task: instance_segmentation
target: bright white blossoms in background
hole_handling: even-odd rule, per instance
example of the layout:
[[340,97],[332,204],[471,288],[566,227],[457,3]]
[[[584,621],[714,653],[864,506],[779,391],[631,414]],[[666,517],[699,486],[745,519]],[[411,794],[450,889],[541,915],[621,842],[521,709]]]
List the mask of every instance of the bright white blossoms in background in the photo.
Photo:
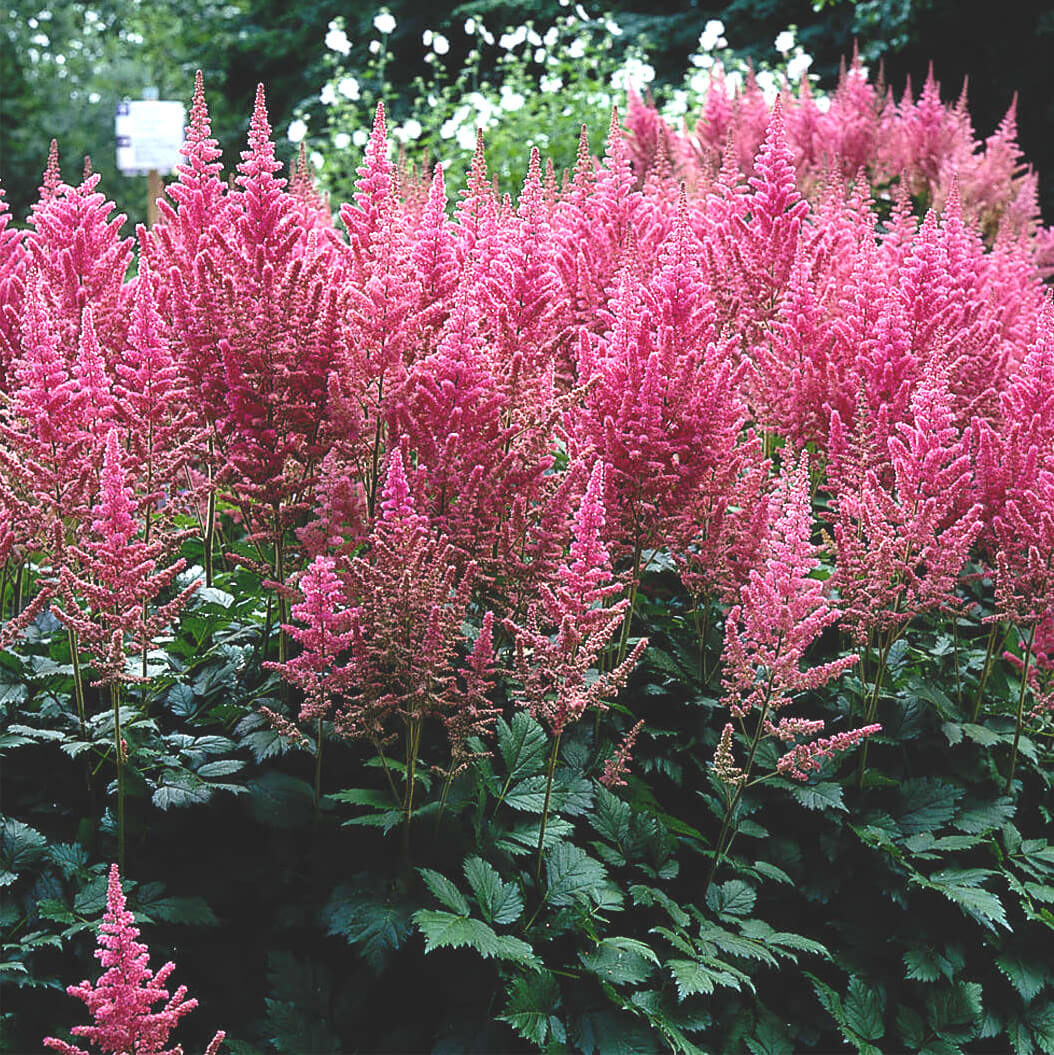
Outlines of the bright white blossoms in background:
[[793,31],[788,29],[781,32],[775,40],[774,45],[775,49],[781,54],[785,56],[790,52],[794,45],[795,39]]
[[656,72],[654,67],[635,56],[628,57],[623,66],[614,72],[611,78],[611,86],[615,91],[624,92],[631,88],[637,89],[649,84],[654,80]]
[[771,70],[761,70],[756,75],[756,82],[766,102],[771,106],[779,94],[779,86],[777,83],[775,75]]
[[721,20],[712,19],[707,22],[702,33],[699,38],[699,46],[704,52],[727,46],[727,41],[724,36],[725,26]]
[[381,49],[381,45],[380,41],[372,40],[369,44],[369,52],[374,55],[380,54]]
[[503,84],[500,89],[501,103],[501,108],[506,111],[512,112],[520,109],[524,106],[526,99],[524,95],[508,86]]
[[329,23],[328,30],[325,40],[325,45],[328,49],[339,53],[346,56],[350,53],[351,48],[351,44],[345,32],[334,20]]
[[450,50],[450,43],[447,37],[438,33],[433,35],[432,46],[434,52],[438,55],[446,55]]
[[329,106],[336,103],[336,92],[332,83],[327,83],[319,94],[320,102],[325,106]]
[[515,31],[504,33],[499,40],[498,44],[503,50],[510,51],[521,45],[526,41],[528,31],[526,26],[520,25]]
[[341,79],[337,84],[336,88],[339,93],[351,101],[355,101],[359,99],[361,95],[359,82],[355,77],[347,76]]
[[306,123],[300,119],[294,119],[289,125],[287,135],[288,140],[293,143],[299,143],[303,140],[307,133],[308,128]]
[[796,53],[787,63],[787,76],[790,82],[798,82],[811,66],[813,62],[813,58],[810,54],[805,53],[799,48]]
[[374,17],[373,22],[374,28],[379,32],[385,35],[391,34],[396,29],[396,20],[388,10],[383,10]]
[[357,147],[361,147],[365,146],[369,139],[369,135],[364,129],[360,128],[354,131],[351,136],[352,143]]
[[333,144],[336,149],[341,150],[347,149],[352,141],[352,137],[346,132],[338,132],[333,139]]

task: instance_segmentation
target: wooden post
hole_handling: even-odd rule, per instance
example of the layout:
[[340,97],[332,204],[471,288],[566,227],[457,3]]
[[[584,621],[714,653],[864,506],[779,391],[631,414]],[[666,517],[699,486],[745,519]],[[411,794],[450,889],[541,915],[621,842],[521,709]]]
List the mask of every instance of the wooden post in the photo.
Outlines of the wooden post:
[[148,188],[147,217],[147,225],[152,228],[156,223],[158,218],[157,199],[162,195],[162,184],[160,174],[157,169],[152,169],[147,172]]

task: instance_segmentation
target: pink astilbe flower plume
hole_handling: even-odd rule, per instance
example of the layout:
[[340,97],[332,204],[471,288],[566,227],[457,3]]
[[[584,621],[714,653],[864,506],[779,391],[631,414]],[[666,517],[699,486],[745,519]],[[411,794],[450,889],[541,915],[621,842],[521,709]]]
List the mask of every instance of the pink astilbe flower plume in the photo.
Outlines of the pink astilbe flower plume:
[[195,76],[189,123],[181,150],[183,160],[176,169],[179,178],[164,189],[174,206],[163,197],[158,200],[159,221],[150,231],[140,236],[144,254],[158,273],[167,274],[170,267],[178,268],[182,278],[192,280],[194,262],[203,241],[215,227],[224,207],[227,187],[220,178],[222,153],[212,134],[202,74],[198,69]]
[[[466,643],[463,627],[476,569],[471,563],[461,571],[457,552],[433,527],[427,516],[417,511],[414,490],[405,470],[401,447],[391,452],[377,517],[369,536],[366,555],[340,560],[317,556],[299,583],[305,601],[293,607],[293,616],[307,626],[286,628],[302,647],[301,654],[286,663],[268,665],[306,693],[300,719],[319,719],[332,712],[336,734],[347,739],[365,738],[379,747],[402,729],[408,753],[415,761],[421,726],[426,719],[438,719],[445,724],[451,749],[451,773],[466,762],[466,739],[487,734],[498,714],[485,700],[493,677],[492,616],[485,616],[482,630],[465,664],[456,660]],[[412,777],[407,786],[403,806],[409,818],[412,804]],[[419,469],[413,486],[424,487],[426,476]]]
[[803,453],[798,464],[785,468],[780,484],[780,503],[775,520],[759,554],[760,563],[741,590],[740,603],[730,610],[726,619],[725,672],[723,678],[725,698],[733,715],[740,718],[757,712],[763,721],[794,701],[795,695],[821,687],[856,664],[854,655],[807,668],[802,666],[807,649],[826,628],[836,623],[840,615],[824,595],[824,584],[811,576],[819,564],[817,547],[811,543],[811,514],[809,498],[808,454]]
[[[140,933],[126,904],[117,865],[112,864],[109,875],[106,910],[99,928],[98,948],[95,954],[105,971],[94,984],[88,981],[67,988],[68,994],[84,1001],[94,1020],[94,1025],[73,1026],[71,1033],[97,1047],[100,1052],[115,1055],[183,1055],[181,1046],[167,1047],[170,1036],[182,1017],[198,1007],[198,1000],[187,997],[186,986],[181,986],[170,994],[165,984],[176,966],[169,961],[155,973],[149,967],[149,949],[137,939]],[[48,1047],[65,1055],[89,1055],[82,1048],[49,1036],[42,1042]],[[219,1030],[207,1047],[205,1055],[216,1055],[226,1034]],[[158,1012],[151,1009],[162,1000],[165,1005]]]
[[556,736],[590,709],[603,710],[622,686],[648,643],[642,638],[624,661],[592,680],[588,676],[625,619],[630,602],[624,598],[608,605],[608,598],[621,591],[621,584],[614,578],[604,538],[605,523],[604,490],[605,466],[597,461],[572,522],[569,554],[557,573],[556,584],[541,588],[541,604],[531,603],[524,626],[507,619],[505,625],[516,641],[515,671],[521,685],[519,701]]
[[29,255],[25,246],[23,230],[10,226],[11,214],[5,198],[6,192],[0,185],[0,392],[7,392],[10,384],[9,369],[17,349],[18,318],[22,306]]
[[[713,765],[716,777],[735,789],[720,842],[743,787],[750,778],[758,744],[768,737],[786,744],[800,737],[811,737],[823,729],[823,721],[784,716],[774,719],[803,693],[814,691],[842,674],[856,663],[857,656],[847,656],[810,667],[803,666],[808,648],[840,617],[824,595],[824,584],[811,576],[818,565],[818,548],[811,543],[811,508],[809,498],[808,454],[803,453],[798,463],[784,468],[778,494],[780,509],[761,548],[759,565],[742,588],[740,603],[729,611],[725,626],[724,675],[725,700],[733,716],[739,720],[754,719],[747,762],[742,770],[734,763],[731,726],[726,724]],[[854,746],[882,728],[872,723],[865,727],[793,747],[777,764],[777,771],[803,781],[818,768],[821,760]]]
[[7,506],[15,516],[17,541],[50,554],[54,563],[62,560],[57,547],[83,527],[97,474],[101,445],[93,434],[93,407],[99,410],[103,423],[112,411],[107,383],[103,378],[89,307],[85,307],[85,324],[80,355],[72,365],[62,354],[61,336],[52,320],[40,271],[32,268],[28,276],[23,313],[20,323],[22,350],[13,365],[13,377],[6,414],[0,422],[0,484]]
[[831,436],[831,479],[834,485],[836,564],[832,585],[842,598],[843,620],[862,643],[874,632],[893,632],[923,611],[957,608],[956,589],[958,576],[981,526],[981,506],[971,502],[970,435],[961,434],[953,419],[946,364],[936,357],[928,366],[911,399],[912,422],[900,421],[887,443],[891,472],[884,473],[870,465],[860,434],[851,441],[835,416]]
[[90,651],[100,683],[142,680],[125,672],[126,648],[141,652],[168,625],[200,584],[197,579],[171,600],[151,612],[147,608],[186,565],[182,558],[159,570],[157,564],[170,543],[160,539],[149,543],[139,540],[138,502],[127,480],[119,430],[112,426],[107,436],[98,494],[91,512],[90,531],[81,543],[68,546],[58,582],[59,599],[51,606],[55,617],[75,631],[80,643]]
[[327,717],[334,701],[349,684],[350,670],[337,662],[356,636],[358,611],[347,606],[344,587],[336,572],[336,561],[331,558],[318,555],[306,569],[297,584],[303,599],[291,608],[291,617],[299,623],[284,628],[301,650],[293,659],[283,663],[266,663],[266,667],[279,673],[287,681],[305,693],[299,716],[301,722],[311,722]]

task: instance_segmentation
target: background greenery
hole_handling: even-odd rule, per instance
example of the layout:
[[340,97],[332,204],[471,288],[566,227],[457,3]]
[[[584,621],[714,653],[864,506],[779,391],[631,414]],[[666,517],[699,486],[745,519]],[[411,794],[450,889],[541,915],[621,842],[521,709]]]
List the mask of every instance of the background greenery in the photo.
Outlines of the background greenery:
[[[58,139],[67,177],[77,176],[86,153],[103,176],[102,188],[133,221],[144,218],[146,180],[116,175],[112,117],[117,100],[140,97],[145,85],[157,86],[162,98],[190,99],[194,69],[204,70],[215,134],[225,150],[225,167],[232,169],[243,145],[256,82],[266,83],[270,111],[284,161],[293,153],[283,133],[296,109],[316,100],[326,77],[324,38],[329,21],[341,15],[353,45],[351,59],[365,69],[375,3],[302,0],[193,0],[173,6],[160,0],[69,0],[49,6],[42,0],[8,0],[0,10],[0,173],[13,214],[21,221],[35,196],[52,136]],[[1042,205],[1047,223],[1054,218],[1054,69],[1048,58],[1054,42],[1054,11],[1030,4],[993,5],[982,0],[844,0],[814,12],[811,0],[733,0],[729,3],[617,0],[587,7],[592,15],[609,8],[624,28],[621,46],[645,40],[660,82],[681,82],[687,59],[707,19],[723,19],[731,48],[743,56],[771,56],[775,34],[794,23],[824,85],[833,83],[841,56],[851,50],[855,36],[866,60],[883,60],[889,82],[899,90],[909,74],[918,87],[931,60],[948,96],[956,94],[966,74],[985,90],[972,93],[971,112],[981,135],[995,128],[1015,92],[1020,93],[1020,140],[1023,151],[1040,172]],[[396,60],[385,70],[395,96],[412,98],[414,78],[428,73],[420,34],[427,28],[446,31],[453,47],[448,58],[455,63],[469,46],[461,28],[467,16],[483,17],[496,30],[532,19],[542,27],[566,10],[552,0],[471,0],[437,16],[434,5],[395,0],[388,4],[398,23],[389,43]]]

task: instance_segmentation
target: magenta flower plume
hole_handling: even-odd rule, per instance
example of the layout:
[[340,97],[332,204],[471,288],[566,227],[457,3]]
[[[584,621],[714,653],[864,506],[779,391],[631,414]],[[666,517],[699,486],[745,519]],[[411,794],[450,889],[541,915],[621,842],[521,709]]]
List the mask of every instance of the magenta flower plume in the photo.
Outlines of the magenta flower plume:
[[818,565],[817,548],[811,542],[811,515],[807,453],[803,453],[797,465],[785,468],[780,485],[780,508],[760,554],[760,566],[751,572],[748,583],[742,587],[740,603],[729,611],[726,621],[724,688],[727,705],[737,718],[758,711],[762,721],[791,703],[797,694],[817,688],[838,677],[857,662],[853,655],[804,669],[804,653],[823,631],[840,617],[824,595],[824,585],[811,574]]
[[[857,662],[857,656],[848,656],[811,667],[804,667],[805,653],[824,629],[838,620],[838,612],[828,604],[822,583],[810,575],[818,565],[817,548],[811,544],[811,508],[809,496],[808,454],[803,453],[797,465],[784,467],[778,497],[782,506],[761,548],[760,563],[741,592],[741,603],[728,612],[725,630],[724,676],[725,700],[734,718],[754,717],[750,754],[744,770],[734,764],[731,728],[726,725],[712,766],[718,778],[740,789],[749,780],[759,741],[769,738],[786,743],[821,732],[823,721],[785,716],[772,720],[802,693],[814,690],[839,677]],[[873,724],[831,737],[793,746],[777,764],[777,772],[805,781],[823,760],[850,748],[881,729]]]
[[12,218],[5,196],[6,192],[0,185],[0,391],[8,391],[10,365],[16,353],[17,341],[17,321],[24,295],[24,286],[29,259],[25,244],[23,231],[9,225]]
[[343,585],[335,571],[336,563],[331,557],[317,556],[300,578],[298,585],[304,599],[291,607],[291,614],[302,626],[291,625],[283,628],[301,648],[299,655],[284,663],[266,663],[265,667],[276,671],[287,681],[301,689],[305,697],[299,717],[303,723],[325,718],[333,702],[347,688],[350,671],[338,664],[338,659],[348,648],[356,634],[358,611],[347,606]]
[[626,617],[630,602],[625,597],[608,605],[607,599],[621,591],[622,585],[613,575],[608,551],[602,540],[605,529],[605,509],[602,496],[606,470],[599,464],[592,469],[589,485],[572,520],[569,554],[557,571],[555,586],[541,587],[542,604],[530,603],[524,626],[507,619],[504,626],[516,639],[515,670],[521,685],[520,701],[557,736],[590,709],[603,710],[622,687],[648,642],[642,638],[624,661],[594,679],[591,674]]
[[151,230],[140,234],[144,254],[159,273],[167,274],[169,268],[176,267],[186,278],[190,278],[197,253],[206,234],[215,226],[224,206],[227,187],[220,177],[222,152],[212,135],[202,73],[198,69],[195,76],[189,123],[181,150],[183,160],[177,167],[178,179],[164,189],[175,207],[163,198],[158,200],[159,223]]
[[832,422],[831,446],[836,515],[834,531],[838,560],[833,583],[841,595],[845,621],[862,643],[872,631],[887,631],[928,610],[955,608],[957,579],[981,526],[981,506],[971,503],[970,434],[962,435],[954,423],[946,363],[936,358],[928,366],[911,399],[912,422],[900,421],[886,444],[892,472],[867,467],[866,445],[859,436],[850,444],[836,417]]
[[[98,1047],[101,1052],[116,1055],[181,1055],[181,1047],[166,1048],[170,1035],[182,1017],[197,1007],[197,1000],[187,997],[184,985],[171,994],[165,986],[176,965],[169,961],[155,973],[149,967],[149,949],[137,939],[139,934],[121,888],[118,866],[114,863],[110,868],[106,910],[101,925],[96,955],[105,971],[93,985],[89,980],[68,988],[67,993],[85,1002],[95,1024],[73,1027],[72,1034]],[[46,1046],[65,1055],[89,1055],[82,1048],[49,1036],[43,1041]],[[224,1037],[224,1032],[217,1032],[205,1055],[215,1055]],[[160,1011],[151,1010],[159,1001],[166,1001]]]
[[125,648],[142,651],[154,637],[167,627],[200,583],[196,580],[170,601],[151,612],[144,609],[170,584],[186,562],[181,559],[158,571],[158,562],[171,543],[163,539],[147,543],[139,539],[138,503],[132,488],[128,485],[119,429],[112,427],[107,436],[98,494],[91,511],[91,531],[81,543],[68,546],[57,587],[60,597],[52,606],[53,614],[77,633],[79,640],[92,654],[99,680],[108,683],[135,679],[125,671]]
[[824,760],[832,758],[837,754],[854,748],[865,739],[881,731],[881,725],[875,723],[804,744],[796,745],[778,760],[776,766],[777,772],[805,783],[812,774],[819,771]]

